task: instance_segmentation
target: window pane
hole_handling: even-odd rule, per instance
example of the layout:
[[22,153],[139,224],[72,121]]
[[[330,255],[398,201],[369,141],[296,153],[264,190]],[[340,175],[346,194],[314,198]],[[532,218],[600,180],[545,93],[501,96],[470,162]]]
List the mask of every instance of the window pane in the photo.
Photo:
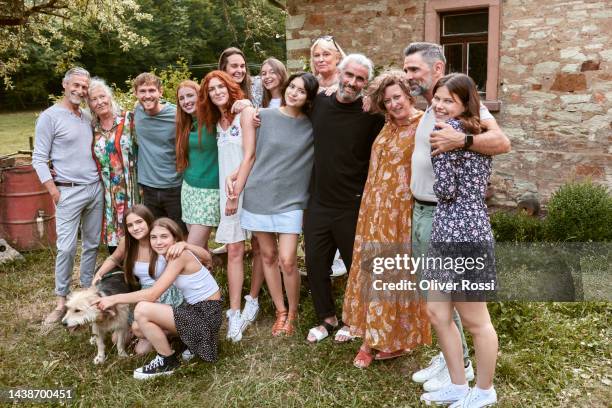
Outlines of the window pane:
[[460,43],[458,44],[447,44],[443,45],[444,54],[447,60],[446,67],[446,73],[457,73],[462,72],[463,63],[462,59],[463,55],[462,49],[464,45]]
[[448,15],[443,17],[443,28],[442,32],[443,36],[456,35],[471,34],[488,33],[488,11],[481,12],[466,14],[460,14]]
[[467,74],[474,80],[480,93],[485,93],[487,70],[487,42],[475,42],[473,43],[468,43],[468,70]]

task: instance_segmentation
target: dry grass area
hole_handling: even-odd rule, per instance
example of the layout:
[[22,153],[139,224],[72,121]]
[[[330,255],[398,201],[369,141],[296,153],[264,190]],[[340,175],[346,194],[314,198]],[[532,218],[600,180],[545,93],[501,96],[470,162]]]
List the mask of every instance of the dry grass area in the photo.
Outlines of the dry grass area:
[[[368,407],[419,407],[420,387],[410,381],[410,374],[429,360],[436,350],[425,346],[408,357],[383,363],[375,362],[368,370],[354,369],[351,363],[359,344],[337,345],[327,340],[315,346],[305,344],[304,337],[315,321],[311,301],[304,286],[298,333],[294,338],[272,338],[269,331],[274,318],[268,294],[262,294],[262,312],[256,324],[248,329],[242,342],[237,344],[221,341],[219,361],[214,365],[196,361],[184,365],[174,376],[143,382],[132,380],[132,370],[152,357],[119,359],[113,348],[105,365],[93,366],[95,347],[88,343],[89,333],[85,330],[70,334],[59,326],[46,331],[41,330],[40,320],[53,306],[53,251],[47,250],[26,254],[26,262],[0,266],[0,318],[2,322],[0,333],[0,383],[3,387],[74,388],[77,397],[67,405],[89,407],[143,407],[148,406],[189,407],[298,407],[333,406]],[[609,407],[612,360],[610,348],[612,305],[608,303],[563,304],[555,303],[500,303],[489,306],[499,334],[501,348],[496,379],[500,407]],[[222,286],[227,287],[223,269],[217,267],[215,273]],[[344,281],[339,281],[335,287],[339,298]]]
[[0,113],[0,155],[10,154],[19,150],[29,150],[29,137],[34,137],[34,132],[35,122],[39,111],[23,111],[25,112],[7,113]]

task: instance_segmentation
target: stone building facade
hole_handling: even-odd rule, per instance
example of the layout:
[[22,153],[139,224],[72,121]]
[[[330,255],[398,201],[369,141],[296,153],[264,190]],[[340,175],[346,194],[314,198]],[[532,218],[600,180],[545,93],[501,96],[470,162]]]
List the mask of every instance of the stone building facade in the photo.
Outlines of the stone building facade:
[[310,45],[318,36],[331,34],[346,52],[362,52],[369,56],[377,66],[402,66],[404,46],[413,41],[436,41],[439,37],[439,14],[446,11],[467,8],[484,7],[489,10],[489,63],[494,62],[494,93],[487,87],[488,102],[498,122],[512,142],[512,153],[495,157],[493,182],[495,189],[493,204],[501,206],[514,206],[519,196],[526,192],[536,192],[545,202],[560,185],[569,180],[589,178],[598,183],[612,186],[612,10],[608,0],[549,0],[544,2],[525,0],[304,0],[289,0],[286,28],[288,65],[291,70],[301,69],[308,58]]

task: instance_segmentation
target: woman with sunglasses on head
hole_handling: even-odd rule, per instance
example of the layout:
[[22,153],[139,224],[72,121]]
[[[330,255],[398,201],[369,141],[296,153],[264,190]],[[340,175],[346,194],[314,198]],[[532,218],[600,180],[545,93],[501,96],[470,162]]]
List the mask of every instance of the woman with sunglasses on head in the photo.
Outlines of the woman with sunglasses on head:
[[[254,233],[260,243],[267,285],[276,309],[276,320],[272,328],[272,336],[294,335],[299,303],[300,277],[297,270],[297,242],[302,229],[303,213],[308,200],[308,187],[314,159],[314,143],[311,123],[307,116],[317,93],[318,84],[314,76],[308,73],[299,73],[291,76],[282,93],[282,107],[259,110],[261,125],[256,129],[253,123],[254,109],[248,108],[242,113],[245,155],[235,179],[231,175],[226,182],[228,196],[233,202],[228,202],[227,208],[230,212],[235,211],[235,200],[244,190],[244,202],[241,217],[241,225]],[[278,270],[276,234],[278,234],[278,250],[283,279]],[[288,310],[285,306],[282,285],[283,281],[288,301]]]
[[329,92],[333,93],[337,88],[339,80],[339,71],[337,67],[342,60],[346,55],[342,49],[331,35],[326,35],[316,39],[310,49],[310,65],[311,71],[316,77],[319,84],[319,92]]

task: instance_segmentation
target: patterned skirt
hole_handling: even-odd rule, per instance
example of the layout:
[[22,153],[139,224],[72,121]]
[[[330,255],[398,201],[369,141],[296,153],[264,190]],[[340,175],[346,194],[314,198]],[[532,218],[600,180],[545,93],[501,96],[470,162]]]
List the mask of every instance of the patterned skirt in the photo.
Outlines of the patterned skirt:
[[218,357],[218,349],[219,333],[222,322],[222,311],[223,299],[218,300],[205,300],[195,304],[191,304],[184,302],[179,306],[173,308],[175,324],[179,337],[188,348],[192,352],[197,355],[203,360],[207,362],[215,362]]
[[[183,296],[179,289],[172,285],[159,297],[158,301],[159,303],[166,304],[171,306],[176,307],[182,304],[184,300]],[[142,289],[146,289],[151,287],[153,285],[142,285]]]
[[208,226],[217,226],[220,221],[220,194],[219,189],[209,189],[194,187],[183,181],[181,192],[182,220],[187,224],[194,224]]

